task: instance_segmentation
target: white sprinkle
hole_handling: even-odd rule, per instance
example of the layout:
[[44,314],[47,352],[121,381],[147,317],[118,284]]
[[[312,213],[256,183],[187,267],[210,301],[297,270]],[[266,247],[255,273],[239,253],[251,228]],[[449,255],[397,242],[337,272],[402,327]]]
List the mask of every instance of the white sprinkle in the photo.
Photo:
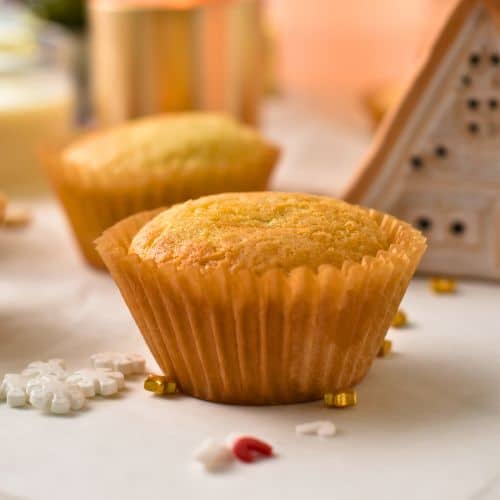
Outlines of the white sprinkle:
[[206,438],[195,451],[193,455],[194,460],[202,464],[208,470],[216,470],[227,464],[232,457],[232,454],[229,448],[224,444],[212,438]]
[[97,394],[105,397],[113,395],[124,388],[124,376],[121,372],[113,371],[108,368],[96,368],[94,369],[83,369],[75,372],[66,378],[66,381],[70,384],[78,386],[87,398],[92,398]]
[[143,374],[145,371],[145,358],[139,354],[135,353],[105,352],[92,354],[91,359],[92,363],[95,368],[108,368],[122,373],[126,376],[136,374]]
[[315,421],[296,425],[296,433],[300,435],[316,435],[322,437],[333,437],[336,433],[336,427],[334,423],[330,421]]
[[25,406],[27,400],[26,393],[26,385],[29,379],[29,378],[20,374],[9,373],[4,376],[2,381],[0,384],[0,400],[6,400],[7,404],[12,408]]
[[29,401],[33,407],[48,412],[59,414],[63,414],[67,413],[71,410],[80,410],[85,404],[85,398],[84,394],[78,387],[60,379],[53,375],[41,375],[28,381],[26,388],[26,392],[29,397]]

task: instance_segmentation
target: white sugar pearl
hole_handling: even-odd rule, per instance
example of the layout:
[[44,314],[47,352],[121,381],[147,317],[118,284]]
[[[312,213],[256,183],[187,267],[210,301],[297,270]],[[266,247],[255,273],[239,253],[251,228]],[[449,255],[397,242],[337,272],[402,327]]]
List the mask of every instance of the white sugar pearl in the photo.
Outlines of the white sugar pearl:
[[316,435],[322,437],[333,437],[336,433],[336,427],[333,422],[329,421],[314,421],[305,423],[296,426],[296,433],[303,435]]

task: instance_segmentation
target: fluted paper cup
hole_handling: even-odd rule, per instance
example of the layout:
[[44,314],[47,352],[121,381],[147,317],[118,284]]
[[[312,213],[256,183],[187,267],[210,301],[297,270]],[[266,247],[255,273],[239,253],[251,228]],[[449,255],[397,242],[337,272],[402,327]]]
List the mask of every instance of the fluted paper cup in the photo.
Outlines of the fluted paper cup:
[[274,268],[260,275],[249,269],[235,272],[225,267],[202,269],[194,267],[178,269],[173,265],[144,261],[128,251],[131,240],[141,227],[159,211],[154,211],[129,217],[107,230],[97,242],[97,250],[108,268],[156,360],[164,373],[176,379],[184,393],[210,401],[239,404],[268,404],[291,403],[320,399],[324,393],[350,388],[363,379],[372,363],[425,248],[425,238],[410,226],[392,217],[371,211],[371,215],[388,235],[390,247],[373,257],[365,257],[360,263],[348,262],[340,269],[328,264],[317,268],[299,267],[287,272]]

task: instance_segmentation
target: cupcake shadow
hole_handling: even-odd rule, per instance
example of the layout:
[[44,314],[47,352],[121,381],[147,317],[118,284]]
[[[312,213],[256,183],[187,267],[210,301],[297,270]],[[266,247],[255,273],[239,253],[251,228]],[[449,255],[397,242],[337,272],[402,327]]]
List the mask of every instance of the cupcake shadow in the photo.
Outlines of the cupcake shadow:
[[[479,369],[477,365],[465,366],[461,360],[442,358],[425,358],[407,354],[397,354],[387,359],[375,361],[374,365],[366,378],[356,389],[358,393],[358,407],[343,409],[326,409],[321,401],[309,403],[268,407],[252,407],[252,414],[260,420],[272,419],[277,427],[293,428],[301,422],[320,420],[333,420],[339,429],[351,433],[375,434],[406,433],[424,427],[431,432],[443,428],[443,425],[462,425],[480,415],[498,415],[499,405],[495,398],[496,376],[494,370],[486,365]],[[237,415],[245,413],[245,407],[227,407]]]
[[366,382],[360,386],[359,392],[360,406],[356,418],[367,423],[374,428],[384,428],[388,431],[402,431],[421,426],[441,428],[444,423],[451,425],[473,419],[476,415],[495,414],[498,410],[498,403],[492,396],[496,382],[496,373],[486,364],[465,364],[462,360],[451,357],[447,358],[426,358],[408,354],[396,354],[393,359],[381,360],[375,365]]

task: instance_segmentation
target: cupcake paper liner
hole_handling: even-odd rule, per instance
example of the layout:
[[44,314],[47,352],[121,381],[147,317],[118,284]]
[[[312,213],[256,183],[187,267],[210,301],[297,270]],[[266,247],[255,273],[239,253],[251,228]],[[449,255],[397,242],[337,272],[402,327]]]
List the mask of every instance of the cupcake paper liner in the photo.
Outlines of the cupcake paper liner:
[[269,153],[264,165],[258,170],[234,169],[230,176],[223,169],[207,168],[203,175],[193,175],[188,168],[179,168],[175,176],[167,176],[147,174],[139,168],[122,176],[119,181],[103,172],[95,171],[90,168],[65,164],[61,158],[61,147],[51,150],[46,149],[41,155],[42,164],[54,190],[64,208],[74,234],[84,256],[91,265],[100,268],[105,268],[104,264],[95,249],[94,241],[106,229],[129,215],[163,206],[167,207],[191,198],[228,191],[260,191],[265,189],[279,155],[279,150],[273,147],[269,147]]
[[274,268],[260,275],[249,270],[233,271],[224,267],[202,269],[191,267],[176,268],[173,264],[141,260],[137,255],[128,253],[130,242],[139,229],[159,211],[153,211],[129,217],[107,230],[97,242],[97,250],[108,268],[156,360],[164,373],[176,379],[184,393],[209,401],[239,404],[269,404],[292,403],[319,399],[326,393],[350,388],[365,376],[374,359],[425,248],[425,238],[407,224],[373,211],[369,213],[389,236],[390,248],[372,257],[365,257],[360,263],[348,262],[340,269],[328,264],[315,269],[300,267],[287,272]]

